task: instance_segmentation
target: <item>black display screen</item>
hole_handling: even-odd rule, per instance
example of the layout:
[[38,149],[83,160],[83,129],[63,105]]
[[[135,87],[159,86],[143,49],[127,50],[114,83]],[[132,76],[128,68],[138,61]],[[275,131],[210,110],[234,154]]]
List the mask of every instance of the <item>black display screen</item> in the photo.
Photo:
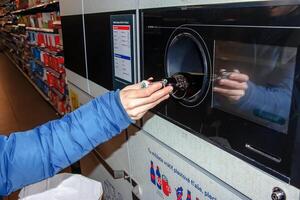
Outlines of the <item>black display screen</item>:
[[252,43],[245,43],[230,41],[223,41],[219,40],[215,42],[214,78],[213,97],[213,107],[238,116],[282,133],[288,133],[289,118],[291,107],[292,91],[293,87],[296,62],[297,48],[293,47],[275,46]]

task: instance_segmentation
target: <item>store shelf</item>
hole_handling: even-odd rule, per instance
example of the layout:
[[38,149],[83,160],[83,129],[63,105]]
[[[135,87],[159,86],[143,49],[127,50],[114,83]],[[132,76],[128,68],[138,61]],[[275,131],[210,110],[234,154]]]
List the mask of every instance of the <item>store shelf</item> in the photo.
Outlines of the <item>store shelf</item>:
[[39,74],[40,73],[34,72],[33,71],[34,76],[38,77],[41,81],[45,82],[44,77]]
[[27,74],[25,74],[21,68],[14,60],[6,51],[5,54],[11,61],[16,67],[17,65],[17,68],[32,85],[44,99],[48,102],[50,102],[49,98],[40,90],[41,89],[36,86],[36,85]]
[[55,0],[48,3],[44,3],[34,6],[30,8],[25,9],[21,9],[11,12],[12,14],[23,15],[33,14],[41,12],[48,12],[53,11],[59,9],[59,1]]
[[65,98],[65,95],[63,94],[58,90],[54,87],[50,87],[51,91],[52,91],[59,96],[60,101],[61,100]]
[[57,47],[57,50],[59,51],[54,51],[49,49],[45,47],[41,47],[35,44],[29,43],[27,44],[31,47],[35,47],[39,49],[44,52],[45,52],[54,56],[63,56],[63,49],[60,48],[62,47]]
[[13,36],[19,38],[26,38],[28,36],[26,35],[21,34],[9,33]]
[[[64,94],[54,87],[50,87],[45,79],[46,77],[46,72],[54,78],[64,79],[65,75],[48,66],[45,66],[43,62],[34,58],[33,57],[31,48],[36,47],[48,54],[53,56],[63,56],[63,47],[59,46],[56,48],[41,47],[34,44],[29,44],[29,36],[36,36],[44,33],[46,35],[50,34],[53,37],[60,33],[61,25],[61,21],[59,20],[52,22],[54,28],[37,28],[37,25],[32,25],[36,27],[28,27],[24,24],[22,24],[25,20],[19,18],[31,18],[25,15],[34,15],[44,13],[59,15],[59,0],[50,0],[51,2],[47,3],[43,3],[29,8],[12,11],[13,7],[7,11],[1,13],[0,18],[2,22],[0,37],[0,42],[7,47],[4,51],[4,53],[39,93],[56,111],[58,115],[63,115],[63,112],[68,112],[67,92]],[[32,61],[40,65],[41,69],[34,70],[30,64]],[[31,31],[38,33],[29,35]],[[43,70],[45,76],[41,76]],[[8,1],[14,3],[13,0]],[[21,24],[15,24],[19,22]],[[58,81],[64,81],[63,79]]]
[[6,17],[4,16],[8,16],[8,13],[4,13],[6,14],[2,14],[1,13],[0,18]]
[[26,27],[26,30],[31,31],[41,32],[50,33],[57,33],[56,29],[42,28],[30,27]]
[[[64,114],[65,113],[60,113],[56,108],[55,106],[46,95],[42,92],[40,88],[36,86],[36,85],[30,77],[25,73],[23,71],[21,68],[13,59],[7,52],[4,52],[4,53],[17,68],[24,76],[36,90],[43,98],[43,99],[47,101],[57,113],[59,116],[63,116]],[[54,92],[61,98],[61,96],[62,94],[56,89],[52,87],[48,88],[50,89]],[[62,98],[64,98],[63,96]]]
[[14,0],[5,0],[7,1],[3,0],[2,2],[1,0],[0,7],[4,7],[11,6],[11,5],[13,1]]
[[46,67],[44,66],[46,70],[52,74],[57,78],[59,78],[57,79],[61,78],[61,74],[55,70],[49,67]]
[[44,63],[36,59],[33,59],[35,63],[43,67],[49,72],[55,76],[57,78],[61,78],[61,75],[63,75],[59,72],[55,70],[50,67],[44,65]]
[[41,61],[34,58],[33,59],[35,63],[44,67],[44,63],[41,62]]
[[61,21],[53,21],[53,25],[60,26],[61,26]]

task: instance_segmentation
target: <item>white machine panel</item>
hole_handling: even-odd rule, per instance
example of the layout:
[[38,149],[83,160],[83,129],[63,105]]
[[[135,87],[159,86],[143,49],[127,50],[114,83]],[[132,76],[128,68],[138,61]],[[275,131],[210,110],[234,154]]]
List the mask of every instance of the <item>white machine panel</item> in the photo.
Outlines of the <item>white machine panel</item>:
[[274,187],[279,187],[284,190],[287,196],[287,199],[295,200],[299,199],[300,194],[298,189],[254,167],[226,152],[205,141],[167,121],[156,115],[149,114],[144,119],[143,131],[144,130],[157,139],[174,150],[203,168],[229,185],[237,189],[242,193],[252,199],[262,200],[263,199],[270,199]]
[[170,7],[177,6],[181,6],[200,5],[214,4],[227,3],[248,2],[262,1],[266,1],[264,0],[209,0],[211,1],[205,0],[140,0],[139,3],[139,7],[140,9],[155,8]]
[[88,84],[88,83],[87,79],[68,69],[66,69],[66,75],[69,83],[70,81],[71,83],[85,92],[89,93]]
[[[130,147],[130,154],[132,173],[132,178],[139,184],[141,195],[141,199],[146,200],[172,199],[185,200],[198,200],[202,199],[209,200],[227,200],[248,199],[248,198],[216,178],[206,172],[198,166],[181,156],[171,149],[160,143],[144,131],[138,131],[135,135],[130,137],[129,143]],[[131,131],[135,132],[136,130],[132,129]]]
[[83,13],[82,6],[82,1],[84,0],[62,0],[59,2],[60,6],[60,10],[61,16],[62,16],[79,15]]
[[85,104],[91,100],[93,98],[85,92],[80,89],[76,86],[74,85],[70,82],[68,82],[69,95],[71,103],[72,110],[74,110],[81,106],[81,105]]
[[96,97],[105,93],[109,91],[105,88],[97,84],[92,81],[88,80],[89,87],[90,91],[90,95],[94,97]]
[[113,0],[115,1],[107,0],[100,0],[102,1],[96,0],[87,0],[89,1],[84,1],[84,13],[87,14],[95,13],[108,12],[118,11],[131,10],[136,9],[138,4],[138,0],[125,0],[127,1],[121,0]]

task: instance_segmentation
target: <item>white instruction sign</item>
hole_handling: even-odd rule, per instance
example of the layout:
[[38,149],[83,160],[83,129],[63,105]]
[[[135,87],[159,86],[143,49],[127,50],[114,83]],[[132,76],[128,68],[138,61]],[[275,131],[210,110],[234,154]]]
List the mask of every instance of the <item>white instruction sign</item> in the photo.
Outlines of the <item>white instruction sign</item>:
[[113,34],[114,66],[114,76],[120,78],[129,82],[132,82],[132,67],[131,46],[131,29],[130,25],[113,25]]

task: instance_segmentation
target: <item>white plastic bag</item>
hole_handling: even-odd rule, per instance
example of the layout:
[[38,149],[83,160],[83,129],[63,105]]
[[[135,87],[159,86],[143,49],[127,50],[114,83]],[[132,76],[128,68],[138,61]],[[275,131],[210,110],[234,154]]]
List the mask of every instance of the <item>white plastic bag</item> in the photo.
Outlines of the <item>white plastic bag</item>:
[[19,195],[19,200],[67,200],[100,200],[102,196],[103,192],[101,183],[83,176],[81,175],[63,173],[57,175],[53,177],[32,185],[26,187],[22,189]]

